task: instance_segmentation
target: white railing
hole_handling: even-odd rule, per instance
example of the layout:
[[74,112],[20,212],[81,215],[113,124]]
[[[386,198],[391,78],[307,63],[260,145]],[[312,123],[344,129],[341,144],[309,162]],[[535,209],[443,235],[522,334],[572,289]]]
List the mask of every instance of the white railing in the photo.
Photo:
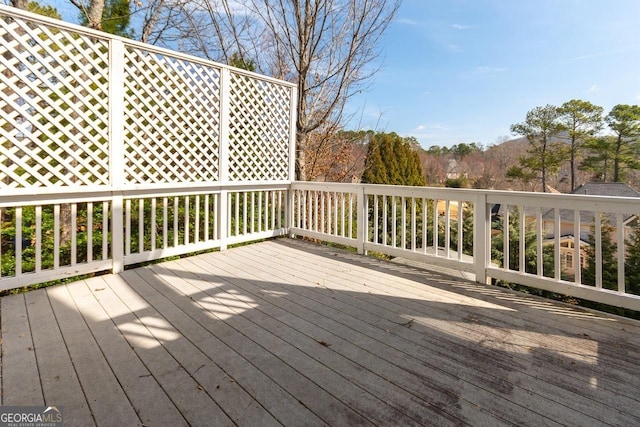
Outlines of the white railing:
[[85,192],[81,193],[65,192],[32,196],[0,196],[0,214],[1,258],[0,290],[4,290],[103,271],[121,271],[125,266],[215,248],[224,249],[228,245],[257,240],[286,234],[287,186],[280,184],[262,184],[221,186],[215,185],[184,188]]
[[[487,206],[500,206],[495,213],[490,236],[502,242],[502,248],[494,248],[494,252],[504,253],[502,262],[487,263],[487,275],[495,279],[522,284],[549,291],[636,310],[640,309],[639,283],[631,283],[625,272],[629,242],[638,228],[633,226],[640,211],[640,199],[632,198],[556,194],[494,192],[487,192]],[[526,257],[526,251],[534,252],[532,257]]]
[[287,187],[282,185],[267,185],[253,184],[241,187],[236,186],[230,187],[213,186],[179,191],[173,190],[156,190],[149,192],[136,192],[124,197],[124,252],[123,263],[127,265],[205,250],[220,248],[224,249],[227,245],[253,241],[285,234],[286,195]]
[[360,253],[371,251],[423,261],[472,273],[478,282],[507,281],[636,310],[640,309],[639,284],[630,283],[625,273],[628,244],[640,200],[622,198],[388,186],[292,182],[295,132],[295,88],[292,84],[38,16],[0,5],[0,196],[0,290],[101,271],[119,272],[127,265],[290,233],[356,247]]
[[[296,182],[291,185],[292,191],[291,234],[357,247],[360,252],[373,251],[392,256],[408,258],[475,274],[477,282],[499,280],[630,309],[640,310],[640,284],[630,283],[624,272],[629,240],[634,230],[630,225],[640,211],[640,199],[574,195],[349,184],[305,183]],[[614,246],[613,261],[605,256],[610,245]],[[590,264],[590,278],[584,277]],[[611,274],[616,276],[613,284]]]
[[294,170],[296,85],[275,79],[0,5],[0,216],[0,290],[106,270],[119,272],[127,265],[284,234],[286,230],[287,192]]
[[[110,192],[41,194],[27,201],[17,196],[0,196],[0,215],[5,214],[0,231],[14,230],[15,237],[0,255],[4,266],[12,266],[0,276],[0,288],[5,289],[103,270],[119,271],[126,265],[276,236],[295,235],[356,247],[359,252],[373,251],[396,257],[408,258],[475,274],[477,281],[499,280],[636,310],[640,309],[639,285],[627,282],[625,272],[629,240],[634,229],[630,226],[640,208],[640,199],[570,195],[331,183],[294,182],[290,184],[213,185],[188,188],[134,189],[117,193]],[[614,262],[604,256],[610,246],[615,247]],[[584,275],[588,262],[592,262],[590,279]],[[70,235],[62,239],[61,230],[70,230]],[[614,281],[609,272],[617,269]],[[71,226],[63,227],[62,221],[69,221]]]

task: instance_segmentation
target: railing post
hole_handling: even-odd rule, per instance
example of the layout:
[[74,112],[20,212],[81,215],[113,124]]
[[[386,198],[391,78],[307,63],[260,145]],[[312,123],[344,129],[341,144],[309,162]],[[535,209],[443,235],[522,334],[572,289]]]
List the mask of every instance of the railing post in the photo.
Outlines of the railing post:
[[111,209],[111,226],[112,242],[111,247],[112,273],[118,273],[124,270],[123,201],[122,190],[125,183],[124,150],[124,134],[125,76],[124,72],[125,56],[125,48],[122,41],[110,39],[109,60],[109,113],[110,181],[112,194]]
[[296,111],[297,101],[297,89],[292,86],[291,93],[289,111],[290,111],[289,136],[289,153],[288,151],[289,161],[288,178],[290,183],[287,192],[287,196],[285,201],[286,207],[286,233],[292,238],[296,237],[290,231],[294,224],[294,218],[295,206],[294,202],[295,192],[291,185],[296,181],[295,171],[296,157],[296,139],[297,131],[296,127],[297,115]]
[[490,279],[487,275],[487,268],[490,257],[490,232],[491,228],[489,223],[491,218],[487,204],[487,196],[485,193],[477,194],[474,204],[473,248],[475,273],[477,282],[486,284],[490,284]]
[[231,216],[228,214],[229,204],[229,192],[227,188],[230,176],[229,171],[230,120],[231,82],[231,73],[229,68],[224,67],[221,69],[220,104],[220,129],[219,152],[219,161],[218,178],[221,185],[220,198],[218,217],[218,228],[220,232],[220,251],[227,250],[227,241],[229,236]]
[[290,184],[287,193],[286,202],[285,200],[286,206],[286,223],[287,233],[291,239],[296,237],[291,231],[295,224],[295,191],[292,184]]
[[366,254],[365,244],[368,232],[367,228],[368,224],[368,213],[367,198],[365,192],[365,186],[361,184],[358,186],[357,197],[357,250],[358,254]]
[[290,109],[289,138],[289,166],[288,171],[289,177],[289,181],[292,182],[296,180],[295,172],[296,156],[296,147],[297,125],[296,127],[297,119],[297,91],[296,87],[291,87],[291,97],[289,109]]

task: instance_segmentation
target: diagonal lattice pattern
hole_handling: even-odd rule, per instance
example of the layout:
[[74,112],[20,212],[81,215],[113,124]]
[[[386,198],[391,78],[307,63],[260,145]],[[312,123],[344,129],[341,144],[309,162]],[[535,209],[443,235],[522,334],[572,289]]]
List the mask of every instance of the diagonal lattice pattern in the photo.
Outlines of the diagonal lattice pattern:
[[[114,177],[122,177],[126,184],[166,184],[218,182],[222,179],[233,181],[289,181],[289,158],[292,85],[236,71],[229,71],[229,81],[222,84],[224,66],[117,39],[65,25],[59,27],[52,21],[27,18],[0,11],[0,188],[110,186]],[[123,75],[124,86],[109,86]],[[123,159],[112,159],[110,155],[123,153]],[[124,58],[110,58],[111,53],[119,55],[124,51]],[[226,165],[229,170],[219,171],[220,164]],[[220,162],[222,155],[230,161]],[[123,116],[110,116],[121,111]]]
[[219,104],[220,72],[217,68],[130,47],[125,52],[125,182],[134,184],[147,183],[205,182],[218,181],[218,164],[220,112]]
[[291,93],[289,88],[268,81],[260,80],[231,72],[229,148],[229,180],[234,181],[246,181],[257,180],[276,181],[289,179],[289,169],[290,109]]
[[13,188],[93,185],[105,185],[109,183],[108,106],[108,40],[102,39],[0,15],[0,145],[0,186]]

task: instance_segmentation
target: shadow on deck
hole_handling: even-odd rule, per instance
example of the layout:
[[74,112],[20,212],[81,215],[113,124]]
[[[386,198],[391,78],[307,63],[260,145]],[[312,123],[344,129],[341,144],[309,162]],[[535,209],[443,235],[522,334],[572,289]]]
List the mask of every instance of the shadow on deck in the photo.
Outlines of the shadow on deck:
[[640,421],[640,323],[471,282],[416,267],[382,261],[296,240],[279,239],[141,268],[2,298],[2,405],[56,405],[62,408],[66,425],[434,425],[461,424],[484,425],[638,425]]

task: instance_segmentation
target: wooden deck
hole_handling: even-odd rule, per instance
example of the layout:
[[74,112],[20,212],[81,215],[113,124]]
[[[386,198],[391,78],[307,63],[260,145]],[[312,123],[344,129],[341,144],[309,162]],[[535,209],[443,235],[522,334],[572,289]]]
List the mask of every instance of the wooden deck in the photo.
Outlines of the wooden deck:
[[640,425],[640,324],[470,282],[410,265],[386,262],[296,240],[280,239],[135,269],[1,299],[2,353],[2,405],[55,405],[62,407],[66,425],[160,426],[197,425],[293,426],[414,425]]

